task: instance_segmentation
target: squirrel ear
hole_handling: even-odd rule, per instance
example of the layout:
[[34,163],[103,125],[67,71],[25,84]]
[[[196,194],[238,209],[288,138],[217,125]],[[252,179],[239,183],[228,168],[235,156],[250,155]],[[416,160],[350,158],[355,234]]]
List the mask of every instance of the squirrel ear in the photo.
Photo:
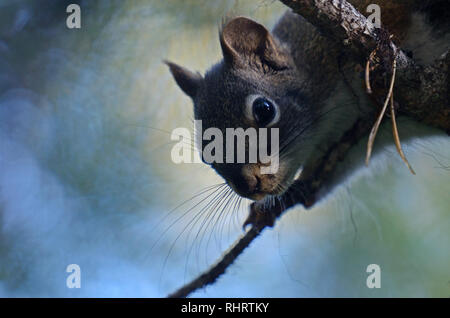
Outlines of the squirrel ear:
[[179,87],[189,96],[192,98],[195,96],[204,78],[198,72],[196,73],[192,72],[187,69],[176,64],[168,61],[164,61],[165,64],[169,66],[170,71]]
[[239,17],[233,19],[224,25],[220,33],[220,41],[225,62],[234,66],[248,64],[248,59],[252,59],[256,56],[262,64],[265,64],[274,69],[278,70],[286,68],[288,64],[287,58],[278,48],[274,39],[266,28],[252,20],[244,17]]

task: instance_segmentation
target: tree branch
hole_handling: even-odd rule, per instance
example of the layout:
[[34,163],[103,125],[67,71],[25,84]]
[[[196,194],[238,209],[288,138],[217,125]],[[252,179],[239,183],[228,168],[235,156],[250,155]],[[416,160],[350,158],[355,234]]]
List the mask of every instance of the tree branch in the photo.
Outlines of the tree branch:
[[[386,65],[392,61],[393,54],[397,51],[397,73],[395,95],[399,105],[399,111],[423,123],[440,128],[450,134],[450,115],[448,78],[450,57],[449,51],[445,53],[432,65],[425,67],[418,65],[395,45],[388,30],[375,28],[353,5],[361,9],[363,0],[351,0],[351,4],[344,0],[279,0],[320,30],[323,35],[330,37],[347,52],[355,56],[355,64],[365,65],[365,61],[375,49]],[[335,144],[331,145],[322,157],[303,170],[301,178],[292,185],[275,205],[268,207],[262,202],[255,202],[251,204],[249,216],[244,225],[251,227],[214,266],[194,280],[173,293],[168,297],[186,297],[192,292],[216,281],[255,238],[267,227],[273,226],[277,218],[289,208],[297,204],[302,204],[306,207],[312,207],[316,202],[317,194],[332,177],[338,163],[344,159],[350,148],[369,132],[373,123],[362,117]],[[375,72],[371,77],[376,89],[376,83],[382,82],[387,72]],[[418,0],[403,0],[413,6]]]
[[[450,134],[450,116],[448,75],[449,71],[449,52],[444,53],[441,58],[432,65],[427,67],[418,65],[394,44],[388,31],[383,28],[376,28],[351,4],[344,0],[279,0],[319,29],[323,34],[348,45],[346,50],[352,52],[361,58],[367,59],[375,47],[388,65],[393,54],[398,50],[397,63],[397,74],[395,96],[400,106],[399,111],[423,123],[440,128]],[[361,6],[366,1],[352,0],[353,4]],[[407,6],[415,6],[415,1],[404,0]],[[384,74],[378,74],[380,78]]]
[[170,298],[182,298],[186,297],[191,293],[196,290],[206,286],[215,282],[218,278],[220,276],[225,273],[226,270],[252,241],[259,235],[262,229],[257,226],[253,226],[250,230],[235,243],[222,257],[218,263],[217,263],[206,272],[168,296]]

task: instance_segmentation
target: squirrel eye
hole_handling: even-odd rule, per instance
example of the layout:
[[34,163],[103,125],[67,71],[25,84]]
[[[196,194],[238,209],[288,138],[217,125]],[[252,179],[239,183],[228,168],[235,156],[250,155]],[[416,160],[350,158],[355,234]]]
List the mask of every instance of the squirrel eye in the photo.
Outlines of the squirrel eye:
[[253,116],[256,121],[258,125],[264,127],[272,123],[277,116],[278,111],[274,103],[263,97],[257,97],[253,102],[252,106],[252,110]]

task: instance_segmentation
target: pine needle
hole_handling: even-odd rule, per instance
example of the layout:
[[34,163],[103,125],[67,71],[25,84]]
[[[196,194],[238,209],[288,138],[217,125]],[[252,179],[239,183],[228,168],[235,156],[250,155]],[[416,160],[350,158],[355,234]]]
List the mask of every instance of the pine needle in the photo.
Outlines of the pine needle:
[[365,78],[366,90],[368,94],[372,94],[372,91],[370,83],[370,64],[376,52],[377,48],[371,52],[371,53],[367,61],[365,71]]
[[391,108],[390,106],[391,112],[391,118],[393,131],[393,135],[396,147],[399,154],[402,159],[412,174],[415,175],[415,172],[409,163],[402,150],[401,144],[397,127],[395,115],[394,102],[393,94],[391,94]]
[[[368,166],[371,155],[373,148],[374,141],[378,131],[381,122],[386,112],[387,106],[390,100],[390,112],[392,124],[393,135],[395,144],[397,151],[404,162],[412,174],[415,175],[415,172],[409,163],[406,157],[403,152],[400,140],[396,121],[394,103],[393,87],[394,87],[396,71],[396,65],[397,56],[395,53],[392,68],[392,75],[390,83],[389,90],[382,109],[370,133],[367,147],[366,160],[366,164]],[[370,63],[375,53],[375,49],[370,55],[366,65],[366,74],[365,78],[367,93],[371,94],[372,92],[370,85]]]
[[382,109],[370,133],[367,148],[365,165],[368,166],[370,159],[372,151],[375,138],[382,120],[386,111],[387,106],[391,98],[392,92],[393,94],[393,89],[395,80],[396,68],[396,56],[395,54],[392,69],[392,76],[391,78],[389,90]]

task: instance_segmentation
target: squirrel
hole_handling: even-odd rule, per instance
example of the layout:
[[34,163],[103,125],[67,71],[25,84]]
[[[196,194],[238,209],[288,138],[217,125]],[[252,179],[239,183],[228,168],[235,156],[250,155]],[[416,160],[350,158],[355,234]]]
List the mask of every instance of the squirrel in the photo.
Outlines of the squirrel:
[[[261,163],[211,163],[212,167],[238,195],[257,201],[262,201],[269,197],[282,195],[296,179],[304,166],[318,158],[326,145],[336,141],[348,130],[357,119],[378,109],[368,97],[362,85],[361,73],[346,69],[346,58],[333,41],[299,15],[287,10],[270,33],[263,25],[245,17],[236,17],[223,24],[219,34],[223,59],[209,69],[204,76],[172,62],[166,62],[177,84],[193,101],[195,120],[202,120],[203,128],[215,127],[223,131],[228,127],[275,127],[279,129],[279,170],[273,174],[260,174]],[[415,59],[423,63],[428,63],[448,49],[450,41],[448,23],[449,1],[419,1],[414,7],[407,6],[401,1],[377,1],[381,8],[381,22],[396,38],[401,47],[412,53]],[[365,7],[373,1],[350,1],[365,15]],[[427,42],[426,48],[422,42],[425,38]],[[436,39],[432,34],[440,34]]]

